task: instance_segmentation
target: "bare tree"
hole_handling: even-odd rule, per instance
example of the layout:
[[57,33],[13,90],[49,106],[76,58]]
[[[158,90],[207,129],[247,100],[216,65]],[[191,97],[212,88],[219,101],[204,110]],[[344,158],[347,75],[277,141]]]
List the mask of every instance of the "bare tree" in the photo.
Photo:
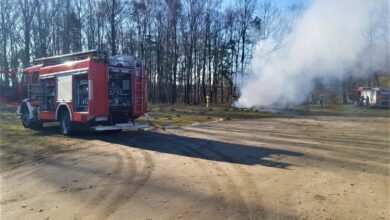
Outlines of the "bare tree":
[[35,57],[44,57],[48,55],[48,49],[50,41],[50,28],[53,24],[52,23],[52,13],[53,8],[52,7],[51,2],[47,1],[42,2],[38,1],[37,4],[37,11],[35,19],[33,23],[33,30],[32,30],[34,42],[34,52]]
[[221,0],[64,0],[18,0],[18,8],[13,7],[11,0],[1,0],[0,21],[0,65],[4,68],[18,68],[20,60],[25,68],[33,58],[97,48],[108,49],[113,56],[122,53],[134,55],[145,63],[148,73],[148,90],[150,101],[157,102],[173,103],[180,102],[191,104],[205,102],[207,96],[211,96],[213,102],[218,103],[230,102],[237,87],[237,76],[243,77],[246,66],[250,62],[254,42],[279,35],[287,28],[283,25],[287,19],[280,14],[284,13],[278,9],[275,4],[265,0],[259,6],[256,0],[236,0],[236,7],[221,10]]
[[242,43],[241,52],[241,70],[242,78],[244,75],[245,61],[247,37],[248,30],[251,20],[252,22],[254,12],[255,10],[256,0],[243,0],[240,5],[239,10],[239,15],[241,27],[240,26],[241,40],[241,45]]
[[2,63],[0,63],[3,68],[3,69],[8,70],[9,68],[8,55],[8,48],[9,42],[12,32],[12,30],[15,26],[16,16],[14,12],[12,10],[13,6],[11,1],[9,0],[2,0],[0,6],[0,27],[1,45],[0,43],[1,49],[2,58],[0,61]]
[[105,17],[108,22],[109,30],[109,38],[111,50],[111,54],[113,55],[117,55],[117,34],[119,25],[123,18],[124,8],[125,8],[123,2],[120,0],[102,0],[100,3],[100,8],[101,14]]
[[36,10],[38,1],[36,0],[19,0],[19,5],[21,10],[22,16],[22,30],[24,34],[24,47],[23,62],[23,66],[27,67],[30,61],[30,54],[31,34],[31,26]]

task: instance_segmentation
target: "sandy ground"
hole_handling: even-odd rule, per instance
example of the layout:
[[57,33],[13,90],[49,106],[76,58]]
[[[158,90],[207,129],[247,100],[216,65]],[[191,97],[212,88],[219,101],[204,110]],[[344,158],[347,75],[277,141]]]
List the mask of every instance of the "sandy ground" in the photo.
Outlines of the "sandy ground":
[[13,169],[1,172],[1,219],[171,219],[390,219],[390,173],[389,118],[312,117],[308,118],[275,118],[239,121],[228,121],[161,131],[126,132],[108,135],[89,135],[74,137],[81,140],[58,151],[43,152]]

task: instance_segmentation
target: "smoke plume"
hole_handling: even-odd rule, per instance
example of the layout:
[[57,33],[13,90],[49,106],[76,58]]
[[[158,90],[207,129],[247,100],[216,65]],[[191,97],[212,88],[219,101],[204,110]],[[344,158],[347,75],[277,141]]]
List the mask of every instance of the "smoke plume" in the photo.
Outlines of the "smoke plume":
[[[292,30],[284,40],[282,44],[275,38],[269,38],[258,42],[253,53],[253,58],[250,63],[241,90],[241,96],[235,105],[242,107],[253,107],[294,104],[302,103],[313,89],[315,80],[342,79],[348,76],[364,77],[378,71],[389,73],[389,0],[314,0],[293,25]],[[275,50],[279,44],[283,46]]]

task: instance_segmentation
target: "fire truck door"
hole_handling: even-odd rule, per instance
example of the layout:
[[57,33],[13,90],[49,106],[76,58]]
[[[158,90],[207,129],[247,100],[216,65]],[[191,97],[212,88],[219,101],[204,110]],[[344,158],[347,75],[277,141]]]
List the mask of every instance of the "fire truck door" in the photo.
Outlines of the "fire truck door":
[[58,76],[57,79],[57,101],[62,102],[71,102],[72,98],[72,75],[65,75],[61,76]]
[[104,63],[93,63],[90,68],[90,72],[88,77],[89,97],[89,101],[88,108],[90,114],[96,116],[94,117],[99,117],[99,120],[108,120],[109,111],[108,110],[108,71],[107,65]]

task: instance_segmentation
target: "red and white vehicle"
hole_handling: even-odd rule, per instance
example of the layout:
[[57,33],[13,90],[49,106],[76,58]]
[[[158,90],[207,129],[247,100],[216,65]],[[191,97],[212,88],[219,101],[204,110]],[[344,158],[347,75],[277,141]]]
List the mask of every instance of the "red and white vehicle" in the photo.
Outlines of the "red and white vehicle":
[[65,135],[71,135],[77,127],[87,126],[96,130],[119,130],[129,128],[139,128],[140,126],[135,124],[133,120],[144,114],[147,110],[146,90],[147,74],[144,65],[130,56],[125,55],[108,57],[98,51],[94,50],[85,52],[57,56],[39,59],[35,60],[35,65],[24,70],[21,81],[21,86],[23,93],[23,98],[17,112],[21,117],[22,125],[27,128],[40,128],[44,122],[60,121],[60,132]]
[[390,89],[386,88],[382,88],[376,87],[377,88],[365,87],[357,87],[355,91],[356,93],[357,103],[371,107],[378,108],[390,108]]

